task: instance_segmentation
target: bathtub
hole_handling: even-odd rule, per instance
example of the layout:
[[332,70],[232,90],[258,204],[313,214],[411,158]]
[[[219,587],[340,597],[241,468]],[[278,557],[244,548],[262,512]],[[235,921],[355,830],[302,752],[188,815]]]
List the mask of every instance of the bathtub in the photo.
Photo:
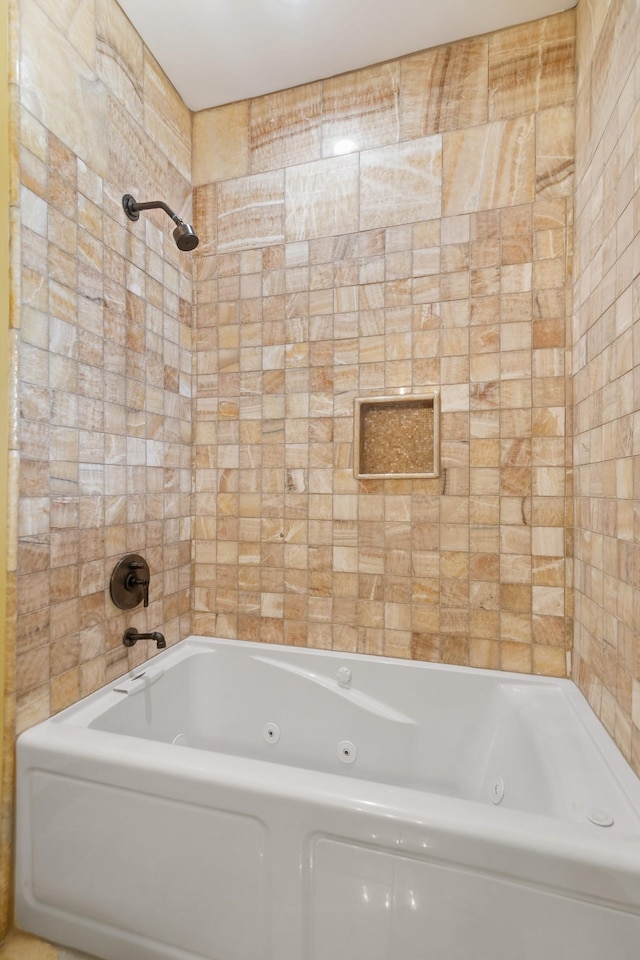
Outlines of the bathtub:
[[192,636],[104,689],[22,734],[18,741],[17,922],[22,929],[107,960],[565,960],[637,960],[640,955],[640,784],[576,688],[570,681]]

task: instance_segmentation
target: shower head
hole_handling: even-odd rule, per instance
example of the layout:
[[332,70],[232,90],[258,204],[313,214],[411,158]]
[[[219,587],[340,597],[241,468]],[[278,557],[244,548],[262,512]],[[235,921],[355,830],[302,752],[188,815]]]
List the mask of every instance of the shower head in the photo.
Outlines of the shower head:
[[172,233],[177,246],[182,251],[190,251],[198,247],[199,239],[191,225],[181,221]]
[[162,201],[154,201],[138,203],[132,195],[126,193],[122,199],[122,206],[128,218],[133,221],[137,221],[141,210],[162,209],[177,225],[173,232],[173,236],[177,246],[182,251],[190,251],[198,247],[199,239],[191,225],[186,223],[180,218]]

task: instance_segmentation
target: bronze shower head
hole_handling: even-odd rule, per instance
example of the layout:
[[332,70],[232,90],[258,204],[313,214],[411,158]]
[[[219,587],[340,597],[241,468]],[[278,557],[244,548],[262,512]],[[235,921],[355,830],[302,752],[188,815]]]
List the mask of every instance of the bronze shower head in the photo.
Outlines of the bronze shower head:
[[198,247],[199,239],[191,225],[186,223],[173,212],[164,201],[137,202],[131,194],[125,194],[122,199],[122,206],[128,218],[133,221],[137,221],[141,210],[162,209],[177,225],[173,232],[173,236],[177,246],[182,251],[190,251]]

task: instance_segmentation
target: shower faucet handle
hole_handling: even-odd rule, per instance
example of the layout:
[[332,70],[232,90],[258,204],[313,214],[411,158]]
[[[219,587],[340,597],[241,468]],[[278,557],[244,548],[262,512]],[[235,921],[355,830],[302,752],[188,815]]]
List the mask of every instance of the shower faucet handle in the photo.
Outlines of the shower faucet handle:
[[[145,608],[149,606],[149,579],[139,579],[133,572],[126,578],[125,587],[130,590],[137,586],[143,586],[144,602],[143,604]],[[136,560],[132,560],[129,564],[130,570],[140,570],[144,571],[146,567],[148,575],[148,568],[146,563]]]
[[135,554],[128,554],[117,563],[112,573],[110,585],[111,597],[115,605],[122,609],[133,609],[142,601],[145,608],[149,606],[150,569],[147,562],[142,556]]

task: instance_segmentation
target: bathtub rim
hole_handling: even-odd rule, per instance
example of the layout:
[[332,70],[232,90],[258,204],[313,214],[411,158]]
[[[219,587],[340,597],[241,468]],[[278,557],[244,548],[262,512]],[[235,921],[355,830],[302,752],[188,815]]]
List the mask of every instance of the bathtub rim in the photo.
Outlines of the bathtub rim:
[[[79,781],[81,787],[98,785],[190,805],[243,812],[268,822],[271,810],[293,822],[294,840],[303,822],[316,824],[309,838],[334,839],[474,873],[640,918],[640,836],[600,829],[587,824],[562,822],[547,816],[436,794],[279,764],[276,776],[271,762],[186,748],[174,749],[167,743],[98,730],[68,720],[107,698],[119,703],[125,694],[113,692],[122,677],[22,734],[17,773],[18,795],[16,894],[16,919],[47,915],[47,937],[64,941],[70,928],[88,936],[95,934],[95,922],[39,900],[34,887],[37,847],[30,830],[38,789],[37,772]],[[163,674],[165,665],[215,644],[245,648],[251,642],[191,636],[134,670],[127,676]],[[495,681],[559,686],[580,704],[584,698],[570,680],[481,671]],[[361,660],[358,655],[252,643],[250,648],[264,657],[272,650]],[[387,661],[439,671],[479,673],[469,668],[367,656],[375,664]],[[132,954],[139,960],[184,956],[173,948],[156,950],[141,943]],[[122,955],[120,932],[105,926],[99,932],[105,944],[113,944],[113,957]],[[88,949],[91,941],[75,941],[76,949]],[[613,743],[602,728],[608,748]]]
[[[116,690],[129,682],[134,693],[138,682],[140,691],[161,677],[171,665],[189,657],[194,650],[211,651],[218,646],[255,653],[266,659],[269,653],[327,658],[339,661],[349,659],[355,664],[365,663],[438,673],[486,678],[493,683],[519,686],[556,688],[561,691],[575,718],[593,741],[600,755],[637,811],[640,825],[640,780],[629,764],[580,689],[572,679],[432,662],[367,654],[352,653],[280,644],[272,644],[229,638],[219,638],[193,634],[160,651],[147,660],[48,718],[33,725],[52,724],[71,725],[76,728],[85,726],[111,706],[117,704],[123,695]],[[18,740],[34,728],[30,727],[19,735]],[[102,710],[99,706],[107,697],[109,702]]]
[[[117,690],[130,683],[133,695],[160,679],[171,666],[188,658],[196,651],[214,652],[218,646],[268,658],[269,652],[286,656],[296,656],[371,664],[376,667],[387,667],[484,678],[497,686],[519,686],[556,689],[560,690],[574,718],[594,744],[602,761],[608,768],[638,819],[638,834],[640,838],[640,781],[582,692],[571,679],[519,673],[366,654],[357,654],[280,644],[272,644],[234,639],[189,635],[73,704],[22,732],[17,739],[18,743],[34,729],[51,725],[56,728],[69,726],[76,730],[86,729],[93,736],[98,734],[120,738],[126,742],[138,741],[147,745],[154,742],[131,735],[103,731],[89,726],[91,722],[107,710],[117,705],[126,694]],[[599,832],[619,832],[598,827]],[[328,776],[341,776],[333,773],[321,773]],[[532,812],[524,812],[528,816],[539,815]],[[190,751],[198,748],[181,747]],[[311,767],[304,771],[314,772]]]
[[[351,660],[354,664],[367,663],[376,666],[385,665],[400,668],[409,668],[429,672],[487,678],[493,682],[538,687],[544,686],[562,689],[568,697],[575,699],[576,703],[584,703],[606,735],[610,739],[601,722],[576,684],[570,678],[506,671],[378,655],[354,653],[291,645],[266,643],[229,638],[210,637],[193,634],[152,655],[149,659],[134,667],[51,716],[33,725],[51,722],[66,723],[71,719],[75,726],[88,708],[110,693],[117,692],[117,688],[140,678],[139,689],[143,689],[162,675],[170,664],[177,663],[191,655],[192,650],[210,651],[217,646],[257,653],[263,659],[268,659],[269,653],[339,660]],[[95,712],[89,709],[87,716]],[[24,735],[31,727],[19,734]],[[137,688],[133,685],[131,693]]]

